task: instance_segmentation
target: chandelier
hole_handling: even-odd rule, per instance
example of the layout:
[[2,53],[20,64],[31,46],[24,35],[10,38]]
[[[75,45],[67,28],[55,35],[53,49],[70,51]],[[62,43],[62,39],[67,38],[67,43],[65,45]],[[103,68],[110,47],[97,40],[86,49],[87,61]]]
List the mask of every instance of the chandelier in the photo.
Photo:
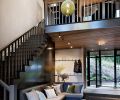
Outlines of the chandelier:
[[75,6],[73,1],[71,0],[66,0],[62,3],[61,7],[61,11],[63,15],[68,16],[72,15],[73,14],[75,10]]

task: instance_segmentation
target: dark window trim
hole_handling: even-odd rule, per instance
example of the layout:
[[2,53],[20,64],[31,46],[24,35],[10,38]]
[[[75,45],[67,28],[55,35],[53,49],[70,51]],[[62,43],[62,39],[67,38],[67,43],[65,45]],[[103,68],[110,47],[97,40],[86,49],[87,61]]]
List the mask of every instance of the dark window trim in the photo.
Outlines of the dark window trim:
[[[102,76],[101,63],[101,58],[104,57],[114,57],[114,87],[117,87],[117,70],[116,65],[117,61],[116,57],[120,56],[120,55],[116,53],[119,51],[120,51],[120,49],[116,49],[112,50],[100,50],[96,51],[98,50],[94,51],[88,51],[87,54],[87,62],[88,68],[87,73],[88,73],[87,77],[88,81],[88,86],[92,85],[90,83],[91,79],[90,81],[90,58],[96,58],[95,59],[99,57],[99,65],[100,73],[99,71],[100,75],[100,87],[102,84]],[[111,56],[103,56],[101,55],[101,51],[114,51],[114,54]],[[90,56],[90,52],[96,52],[100,53],[96,56],[91,56],[93,57]],[[98,87],[97,84],[97,75],[96,78],[96,87]],[[96,68],[96,73],[97,71],[97,67]],[[98,65],[94,65],[96,66]],[[97,63],[97,62],[96,61],[96,63]]]

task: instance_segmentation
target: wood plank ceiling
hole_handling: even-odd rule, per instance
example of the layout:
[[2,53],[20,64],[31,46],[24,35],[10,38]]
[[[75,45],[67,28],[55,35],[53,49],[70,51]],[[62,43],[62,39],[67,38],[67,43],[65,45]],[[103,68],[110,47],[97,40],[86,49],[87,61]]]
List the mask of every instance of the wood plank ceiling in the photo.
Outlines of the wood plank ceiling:
[[[115,27],[117,28],[103,29],[90,30],[76,31],[69,32],[57,33],[51,33],[50,35],[55,43],[56,50],[57,49],[70,48],[70,46],[73,46],[73,48],[81,48],[83,47],[91,50],[94,49],[94,50],[98,49],[96,50],[101,49],[109,49],[120,48],[120,27]],[[105,42],[105,44],[103,45],[98,45],[99,42]],[[59,34],[61,34],[62,38],[59,38]],[[68,42],[72,43],[70,44],[72,45],[68,45]]]

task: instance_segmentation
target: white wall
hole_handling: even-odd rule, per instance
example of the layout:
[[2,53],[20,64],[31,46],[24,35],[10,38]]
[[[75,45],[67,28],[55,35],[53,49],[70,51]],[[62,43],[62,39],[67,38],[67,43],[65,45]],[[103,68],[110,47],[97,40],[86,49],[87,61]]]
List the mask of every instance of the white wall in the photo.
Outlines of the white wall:
[[[83,63],[83,49],[64,49],[60,50],[56,50],[55,53],[55,72],[57,68],[59,67],[63,67],[63,70],[61,72],[62,74],[65,73],[69,75],[72,75],[70,76],[69,77],[66,81],[69,82],[83,82],[83,73],[79,73],[74,73],[73,68],[74,70],[74,60],[76,60],[80,59],[82,63],[82,72],[83,72],[83,66],[84,68]],[[56,77],[56,82],[58,79],[56,75]],[[71,61],[67,61],[68,60],[72,60]],[[57,73],[57,72],[54,73],[58,74]],[[65,61],[63,60],[67,60]]]
[[17,38],[23,34],[31,28],[39,23],[44,17],[44,5],[43,0],[0,0],[0,50]]

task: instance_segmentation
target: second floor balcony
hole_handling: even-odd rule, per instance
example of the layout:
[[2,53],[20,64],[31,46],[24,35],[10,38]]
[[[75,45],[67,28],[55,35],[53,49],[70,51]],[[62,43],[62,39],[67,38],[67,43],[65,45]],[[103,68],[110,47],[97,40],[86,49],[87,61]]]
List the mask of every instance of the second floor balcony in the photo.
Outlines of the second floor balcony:
[[56,32],[60,32],[76,30],[92,29],[99,28],[106,28],[120,26],[120,1],[118,0],[73,0],[75,6],[75,10],[73,14],[70,16],[66,16],[62,14],[61,9],[61,5],[64,0],[48,0],[46,1],[45,2],[45,15],[46,23],[45,21],[46,27],[46,31],[47,33]]

